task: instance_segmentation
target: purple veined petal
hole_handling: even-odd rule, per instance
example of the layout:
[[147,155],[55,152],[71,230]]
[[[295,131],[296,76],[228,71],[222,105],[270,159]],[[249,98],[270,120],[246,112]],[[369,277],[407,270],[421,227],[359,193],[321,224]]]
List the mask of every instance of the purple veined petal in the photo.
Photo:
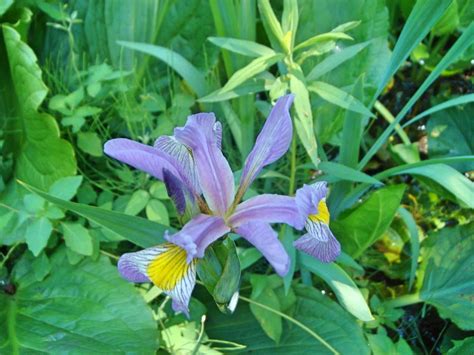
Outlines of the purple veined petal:
[[216,139],[217,145],[219,149],[222,149],[222,126],[220,122],[218,121],[215,122],[213,129]]
[[214,131],[215,123],[215,116],[211,113],[201,113],[195,115],[189,116],[185,127],[175,129],[175,137],[182,143],[191,148],[201,188],[206,201],[213,212],[219,215],[223,216],[232,202],[234,195],[234,184],[233,175],[229,165],[218,146],[217,138]]
[[286,153],[292,140],[293,128],[289,110],[294,99],[294,95],[287,95],[278,99],[256,140],[254,147],[248,156],[244,165],[239,188],[239,196],[244,194],[247,189],[261,171],[263,167],[274,162]]
[[257,248],[273,267],[280,276],[285,276],[289,270],[290,262],[289,256],[280,241],[279,241],[277,233],[273,230],[269,224],[261,222],[250,222],[240,226],[236,230],[237,233],[247,240]]
[[309,220],[307,221],[306,226],[307,233],[294,242],[295,248],[304,252],[314,257],[323,262],[328,263],[334,261],[339,255],[341,251],[341,247],[340,244],[334,236],[327,224],[320,222],[316,222]]
[[[165,184],[168,194],[174,203],[179,214],[182,215],[186,212],[187,205],[195,205],[194,195],[190,192],[188,187],[178,178],[166,169],[163,169],[163,180]],[[196,206],[196,211],[199,208]]]
[[305,220],[309,215],[313,215],[318,213],[318,206],[320,201],[326,197],[327,193],[327,183],[323,181],[321,182],[317,182],[311,185],[305,185],[301,188],[297,190],[295,198],[296,202],[301,214]]
[[249,199],[239,204],[232,215],[229,219],[229,223],[233,228],[251,222],[281,223],[285,223],[297,229],[303,229],[306,219],[302,217],[295,200],[295,198],[291,197],[273,194],[264,194]]
[[195,261],[187,262],[186,257],[186,251],[180,247],[170,243],[168,243],[133,253],[128,253],[121,256],[118,263],[118,269],[122,277],[131,282],[151,282],[161,289],[172,298],[173,309],[178,312],[183,312],[189,317],[188,305],[190,300],[191,294],[196,282],[196,265]]
[[192,187],[192,191],[197,195],[199,195],[201,190],[199,184],[197,176],[195,164],[190,150],[183,144],[178,141],[175,137],[171,136],[161,136],[155,141],[154,146],[157,149],[164,152],[170,156],[175,160],[176,164],[181,166],[183,174],[186,177],[188,185]]
[[167,154],[147,145],[123,138],[108,140],[104,146],[104,152],[111,157],[149,174],[160,180],[163,180],[163,170],[166,169],[174,175],[182,178],[180,167],[176,165],[174,159]]
[[187,252],[187,260],[189,262],[195,258],[202,258],[207,247],[216,240],[230,231],[230,229],[221,217],[200,214],[192,219],[178,232],[173,235],[165,235],[165,239],[172,243],[181,247]]

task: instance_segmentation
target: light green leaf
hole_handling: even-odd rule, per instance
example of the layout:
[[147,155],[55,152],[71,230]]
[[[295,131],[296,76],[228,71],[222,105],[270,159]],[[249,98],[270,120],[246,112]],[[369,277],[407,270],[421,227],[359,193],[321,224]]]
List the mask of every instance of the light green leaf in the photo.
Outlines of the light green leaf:
[[312,91],[327,101],[343,108],[349,110],[366,115],[366,116],[375,117],[361,102],[354,97],[348,93],[338,88],[326,83],[318,81],[314,81],[308,86],[308,90]]
[[284,33],[278,20],[276,17],[269,0],[258,0],[258,7],[263,25],[266,33],[273,48],[277,47],[283,52],[287,53],[290,48],[286,46],[284,37],[285,37]]
[[[267,281],[266,276],[260,275],[251,275],[250,280],[253,289],[250,298],[254,301],[265,305],[277,311],[281,311],[280,302],[275,292]],[[254,304],[250,304],[250,310],[257,320],[266,334],[278,344],[282,334],[282,317],[273,312],[271,312]]]
[[234,38],[219,37],[209,37],[208,40],[214,44],[229,51],[251,57],[271,56],[276,54],[274,50],[270,48],[255,42]]
[[306,78],[307,81],[310,82],[317,79],[355,56],[365,48],[372,42],[367,41],[358,44],[347,47],[328,56],[314,67],[309,73]]
[[147,205],[149,200],[150,200],[150,196],[148,192],[144,190],[136,190],[132,195],[125,209],[125,213],[130,215],[135,216],[141,212],[146,206]]
[[36,214],[43,210],[45,206],[46,201],[42,198],[37,195],[33,194],[28,194],[23,197],[23,203],[26,210],[27,211],[33,214]]
[[58,180],[50,187],[49,192],[52,196],[65,200],[69,201],[76,195],[77,191],[83,180],[82,176],[75,176],[71,177],[66,177]]
[[0,114],[5,117],[10,117],[7,127],[9,133],[6,137],[7,144],[13,151],[17,159],[15,166],[17,177],[35,186],[46,189],[57,179],[65,176],[74,175],[76,171],[76,164],[72,147],[67,141],[60,139],[58,126],[54,118],[44,113],[38,113],[37,111],[47,94],[47,89],[41,79],[41,71],[36,62],[36,57],[31,49],[21,41],[20,35],[11,27],[3,24],[2,31],[5,53],[0,53],[0,57],[5,58],[2,62],[0,88],[2,94],[0,98]]
[[474,262],[474,222],[467,225],[443,229],[439,232],[429,236],[424,247],[426,248],[421,269],[424,273],[422,286],[420,292],[420,299],[436,307],[442,318],[449,318],[461,328],[467,330],[474,330],[474,318],[465,315],[474,314],[474,280],[470,271]]
[[69,223],[63,222],[61,224],[64,236],[65,243],[68,248],[77,253],[82,255],[91,256],[93,253],[93,242],[92,237],[87,229],[78,223]]
[[97,157],[101,157],[103,154],[102,142],[100,138],[96,132],[79,132],[77,138],[77,143],[79,148],[84,152],[92,156]]
[[[370,352],[363,334],[362,329],[354,318],[328,297],[322,295],[320,291],[303,285],[298,285],[294,289],[297,299],[290,317],[299,323],[297,324],[284,320],[282,335],[278,346],[266,335],[252,315],[248,306],[241,301],[234,315],[230,317],[218,313],[208,307],[208,320],[206,324],[206,332],[210,338],[230,341],[247,346],[243,351],[255,354],[280,354],[299,355],[305,349],[311,349],[311,353],[318,354],[330,354],[336,351],[341,354],[368,355]],[[328,343],[332,350],[322,343],[311,334],[300,326],[305,326]]]
[[4,14],[13,3],[13,0],[1,0],[0,3],[0,16]]
[[463,355],[471,353],[474,353],[474,336],[473,338],[472,336],[459,341],[453,341],[454,345],[454,347],[450,349],[449,350],[446,354],[449,355]]
[[61,250],[51,257],[51,269],[55,271],[38,283],[28,259],[24,257],[16,266],[14,272],[17,290],[14,296],[0,293],[0,324],[5,325],[0,333],[0,349],[6,354],[41,353],[110,353],[111,349],[119,353],[134,353],[153,354],[157,347],[157,326],[150,309],[131,284],[121,279],[117,271],[104,256],[94,261],[87,257],[73,267],[68,261],[65,251]]
[[297,69],[290,76],[290,90],[295,95],[294,104],[294,110],[296,114],[296,118],[294,122],[297,134],[306,150],[308,155],[315,166],[319,164],[317,149],[317,145],[315,137],[313,122],[312,110],[309,96],[301,69]]
[[169,200],[169,197],[167,192],[166,185],[161,181],[154,181],[150,187],[149,191],[152,197],[161,200]]
[[319,43],[324,42],[331,41],[339,39],[353,40],[354,39],[350,36],[342,32],[330,32],[322,34],[313,36],[313,37],[299,44],[295,47],[295,51],[308,47],[312,46]]
[[313,257],[303,253],[299,253],[299,257],[302,263],[307,269],[323,279],[331,288],[334,292],[341,305],[354,316],[363,321],[369,321],[374,320],[368,305],[362,294],[354,282],[341,267],[334,263],[323,263]]
[[71,202],[59,199],[33,187],[25,184],[21,184],[26,188],[42,197],[48,201],[73,212],[119,235],[124,239],[128,240],[143,248],[147,248],[165,242],[163,237],[165,230],[169,230],[171,234],[175,229],[138,217],[130,216],[122,213],[106,210],[102,208],[90,206],[83,204]]
[[327,174],[334,176],[341,180],[360,182],[362,182],[377,185],[382,185],[383,183],[375,178],[371,176],[342,164],[337,163],[327,161],[329,162],[321,162],[318,167],[321,170]]
[[51,222],[45,217],[39,217],[41,218],[35,219],[31,222],[29,222],[26,229],[25,238],[28,248],[33,254],[33,255],[38,256],[47,244],[53,228]]
[[181,55],[167,48],[144,43],[136,43],[132,42],[118,41],[119,44],[125,47],[139,51],[153,56],[164,62],[176,71],[189,85],[196,94],[201,97],[207,92],[207,84],[203,74]]
[[159,223],[166,226],[170,224],[168,211],[165,205],[161,202],[155,199],[151,199],[146,206],[146,215],[149,220]]
[[222,89],[218,90],[220,94],[227,92],[235,88],[246,81],[254,77],[258,74],[266,70],[271,66],[283,58],[283,54],[272,54],[268,55],[262,56],[254,60],[244,67],[235,72]]
[[351,210],[343,212],[336,221],[331,222],[331,228],[342,245],[342,250],[351,256],[357,258],[378,239],[379,239],[388,228],[398,209],[405,189],[405,185],[393,185],[378,190],[372,193],[366,201],[356,206]]

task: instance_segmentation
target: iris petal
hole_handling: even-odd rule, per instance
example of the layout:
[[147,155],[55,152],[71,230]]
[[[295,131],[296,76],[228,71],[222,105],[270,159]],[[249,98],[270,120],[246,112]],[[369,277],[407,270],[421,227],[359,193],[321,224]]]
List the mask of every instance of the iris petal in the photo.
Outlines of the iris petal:
[[318,259],[323,262],[328,263],[334,261],[340,253],[341,249],[340,244],[334,236],[328,225],[322,222],[315,222],[309,219],[306,226],[307,233],[294,242],[295,248],[304,252]]

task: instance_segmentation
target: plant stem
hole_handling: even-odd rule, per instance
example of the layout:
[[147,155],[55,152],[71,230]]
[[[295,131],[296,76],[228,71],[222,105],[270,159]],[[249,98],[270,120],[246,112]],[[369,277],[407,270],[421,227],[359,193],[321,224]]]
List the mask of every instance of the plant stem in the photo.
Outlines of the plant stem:
[[309,334],[320,342],[329,349],[332,353],[336,355],[341,354],[335,349],[319,335],[299,321],[285,314],[265,305],[258,302],[252,300],[243,296],[239,296],[239,298],[251,304],[253,304],[266,310],[276,314],[289,321],[293,323]]
[[[395,118],[391,113],[380,101],[376,101],[374,105],[374,107],[382,116],[388,123],[391,123],[395,121]],[[410,139],[409,138],[400,125],[400,124],[395,125],[395,130],[405,145],[410,145],[411,143]]]
[[389,301],[388,301],[383,304],[389,307],[397,308],[406,306],[422,302],[423,301],[420,296],[418,292],[414,294],[410,294],[401,296]]

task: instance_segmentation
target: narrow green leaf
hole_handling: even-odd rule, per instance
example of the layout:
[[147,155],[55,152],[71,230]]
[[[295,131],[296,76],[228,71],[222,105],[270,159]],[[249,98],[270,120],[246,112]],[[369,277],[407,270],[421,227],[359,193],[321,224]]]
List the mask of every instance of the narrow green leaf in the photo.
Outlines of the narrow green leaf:
[[116,42],[125,47],[145,53],[153,56],[164,62],[176,71],[189,85],[198,96],[203,96],[207,91],[207,84],[202,73],[181,55],[167,48],[159,46],[143,43],[120,41]]
[[[393,131],[396,125],[399,124],[415,103],[428,88],[450,64],[457,60],[474,41],[474,23],[472,23],[462,34],[441,60],[435,68],[425,80],[408,102],[397,115],[394,122],[392,122],[378,138],[360,162],[357,168],[362,169],[367,164],[385,142]],[[424,2],[429,0],[421,1],[416,3],[415,7]]]
[[310,271],[324,280],[331,288],[334,292],[337,298],[343,307],[357,318],[363,321],[370,321],[374,319],[368,305],[359,289],[353,281],[341,267],[334,263],[323,263],[313,257],[303,253],[298,253],[301,263]]
[[335,52],[327,57],[315,66],[314,67],[307,76],[306,79],[309,83],[310,82],[319,78],[325,74],[336,68],[340,65],[354,57],[371,43],[371,41],[367,41],[361,43],[344,48],[342,51]]
[[220,47],[228,50],[235,53],[241,54],[245,56],[254,57],[269,56],[277,54],[274,50],[266,46],[251,41],[234,38],[220,37],[209,37],[208,40],[212,43]]
[[286,46],[284,38],[285,36],[278,20],[276,17],[269,0],[258,0],[258,6],[262,21],[263,25],[273,47],[279,46],[282,51],[286,53],[288,52],[289,48]]
[[412,215],[409,211],[402,207],[400,207],[398,211],[399,214],[406,225],[408,229],[410,236],[411,258],[411,263],[409,281],[409,291],[412,288],[415,278],[418,265],[418,261],[420,245],[418,229],[415,221]]
[[141,247],[146,248],[165,242],[163,236],[166,229],[173,233],[173,228],[166,226],[138,217],[131,216],[121,213],[83,204],[66,201],[52,196],[51,195],[24,183],[18,182],[30,191],[35,193],[42,197],[48,201],[73,212],[111,231],[116,233],[125,239]]
[[294,46],[294,43],[299,21],[299,13],[298,4],[297,0],[285,0],[283,9],[282,18],[282,32],[286,35],[285,40],[287,40],[289,35],[289,39],[288,47],[292,50]]
[[247,95],[253,94],[264,91],[270,89],[270,86],[265,83],[265,81],[257,79],[252,79],[247,81],[238,87],[231,90],[227,90],[219,89],[202,98],[198,99],[199,102],[208,103],[224,101]]
[[377,185],[382,185],[383,183],[377,179],[371,176],[359,171],[339,163],[331,162],[321,162],[318,167],[321,170],[327,174],[334,176],[342,180],[350,181],[367,183]]
[[353,40],[354,39],[350,36],[342,32],[330,32],[322,34],[313,36],[313,37],[297,45],[294,50],[296,51],[305,48],[312,46],[319,43],[324,42],[331,41],[339,39]]
[[350,94],[336,87],[326,83],[318,81],[314,81],[308,86],[308,90],[312,91],[327,101],[343,108],[371,117],[375,117],[360,101]]

